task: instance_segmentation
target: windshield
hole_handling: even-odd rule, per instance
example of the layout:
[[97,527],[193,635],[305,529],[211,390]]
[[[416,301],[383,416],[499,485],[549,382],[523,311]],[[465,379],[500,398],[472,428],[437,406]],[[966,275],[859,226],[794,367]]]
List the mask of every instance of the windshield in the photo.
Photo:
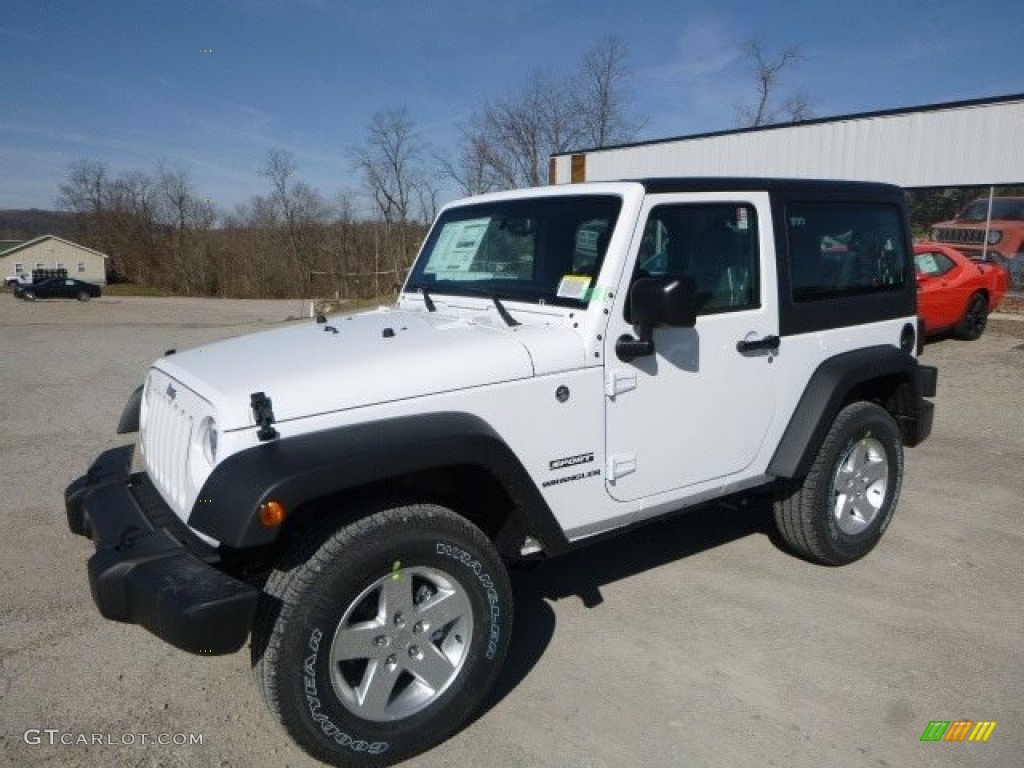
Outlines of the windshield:
[[[1024,220],[1024,199],[1003,198],[1003,199],[992,199],[991,220]],[[988,199],[981,199],[973,202],[965,208],[959,218],[961,221],[972,222],[984,222],[988,217]]]
[[583,306],[589,301],[622,201],[618,196],[578,195],[511,200],[453,208],[445,211],[433,228],[408,279],[406,291],[425,290],[429,293],[467,295],[484,294],[517,301]]

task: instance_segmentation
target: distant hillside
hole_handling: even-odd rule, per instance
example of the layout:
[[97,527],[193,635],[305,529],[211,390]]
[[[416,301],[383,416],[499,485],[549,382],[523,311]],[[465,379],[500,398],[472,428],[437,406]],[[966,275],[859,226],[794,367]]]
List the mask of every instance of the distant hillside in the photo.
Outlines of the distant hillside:
[[72,239],[75,233],[75,226],[74,215],[66,212],[42,210],[38,209],[29,209],[25,210],[0,210],[0,240],[27,240],[45,234],[52,234]]

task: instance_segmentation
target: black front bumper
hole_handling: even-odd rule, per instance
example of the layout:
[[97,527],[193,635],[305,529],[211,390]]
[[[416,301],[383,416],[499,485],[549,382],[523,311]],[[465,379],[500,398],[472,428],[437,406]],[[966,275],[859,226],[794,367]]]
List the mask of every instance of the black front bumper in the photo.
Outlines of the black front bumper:
[[92,538],[97,550],[87,563],[92,597],[104,618],[141,625],[163,640],[183,650],[204,655],[232,653],[243,647],[249,634],[260,590],[219,570],[220,559],[216,550],[200,540],[181,522],[153,488],[146,474],[130,474],[133,447],[129,445],[103,452],[86,475],[72,483],[65,492],[66,511],[71,532]]

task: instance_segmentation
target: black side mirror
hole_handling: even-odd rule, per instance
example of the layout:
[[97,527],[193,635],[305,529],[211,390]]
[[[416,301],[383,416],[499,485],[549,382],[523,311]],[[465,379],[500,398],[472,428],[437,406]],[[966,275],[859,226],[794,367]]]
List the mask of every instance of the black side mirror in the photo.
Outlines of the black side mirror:
[[654,354],[654,347],[652,331],[654,326],[693,327],[696,322],[696,308],[695,291],[691,279],[666,276],[638,278],[630,289],[626,311],[626,320],[637,326],[639,339],[625,334],[616,341],[616,354],[622,360],[627,362],[637,357]]
[[680,278],[667,276],[641,278],[635,281],[629,292],[629,304],[626,317],[628,321],[635,325],[644,326],[664,325],[678,327],[694,327],[696,320],[696,309],[693,284],[689,278]]

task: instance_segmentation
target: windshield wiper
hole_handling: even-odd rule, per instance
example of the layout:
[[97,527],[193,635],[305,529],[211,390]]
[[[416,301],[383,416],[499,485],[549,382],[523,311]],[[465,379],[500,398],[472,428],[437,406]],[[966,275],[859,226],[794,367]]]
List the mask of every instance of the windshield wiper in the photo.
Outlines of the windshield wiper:
[[499,315],[506,324],[506,325],[511,327],[520,325],[521,323],[512,317],[508,312],[497,295],[496,293],[489,295],[493,302]]
[[[498,314],[505,324],[510,327],[521,325],[507,310],[495,291],[491,291],[463,286],[459,285],[450,295],[468,295],[477,296],[489,299],[493,302]],[[428,292],[420,286],[421,293],[426,297]],[[431,301],[427,308],[433,311],[430,307],[432,303]]]
[[436,307],[426,288],[421,286],[420,291],[424,303],[428,311],[432,313],[436,311]]

